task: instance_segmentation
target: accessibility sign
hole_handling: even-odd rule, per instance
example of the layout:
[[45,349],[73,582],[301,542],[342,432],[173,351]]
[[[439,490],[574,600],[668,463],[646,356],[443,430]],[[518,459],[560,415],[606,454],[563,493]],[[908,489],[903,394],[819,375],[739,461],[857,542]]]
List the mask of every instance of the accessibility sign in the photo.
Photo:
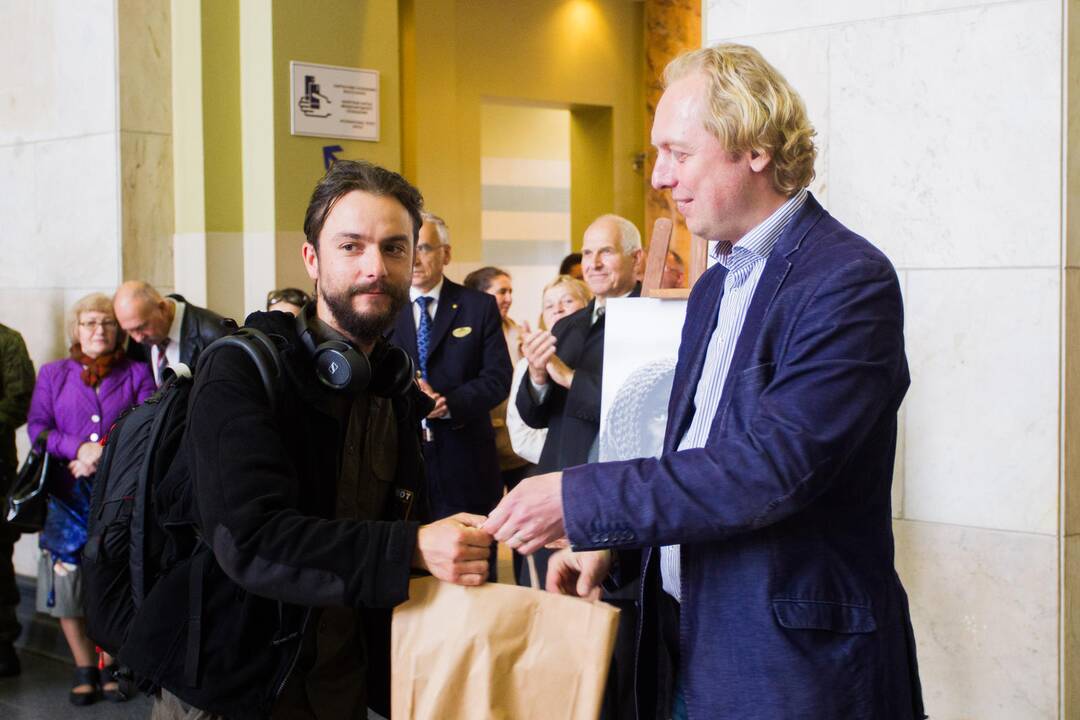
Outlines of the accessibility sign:
[[296,135],[379,141],[379,71],[290,61],[291,87],[291,134]]

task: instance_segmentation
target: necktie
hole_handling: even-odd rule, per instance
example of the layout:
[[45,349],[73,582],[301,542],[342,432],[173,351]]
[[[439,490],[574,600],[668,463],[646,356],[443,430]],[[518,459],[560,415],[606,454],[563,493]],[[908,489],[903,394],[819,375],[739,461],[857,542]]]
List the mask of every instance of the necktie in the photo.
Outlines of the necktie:
[[593,322],[595,324],[604,318],[606,311],[606,306],[600,306],[596,308],[595,315]]
[[169,366],[168,360],[166,354],[166,349],[170,343],[170,339],[166,338],[163,342],[157,345],[158,355],[156,365],[156,374],[157,384],[160,385],[163,381],[163,372],[165,368]]
[[420,310],[420,316],[417,334],[417,344],[420,374],[423,379],[428,380],[428,359],[430,348],[432,325],[432,320],[428,311],[429,305],[434,299],[428,296],[421,296],[416,299]]

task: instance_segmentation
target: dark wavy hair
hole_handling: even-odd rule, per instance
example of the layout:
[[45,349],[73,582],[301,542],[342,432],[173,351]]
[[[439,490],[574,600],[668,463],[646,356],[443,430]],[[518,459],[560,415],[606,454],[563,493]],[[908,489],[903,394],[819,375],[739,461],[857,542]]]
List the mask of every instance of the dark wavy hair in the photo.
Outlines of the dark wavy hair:
[[497,267],[491,266],[486,266],[471,272],[464,278],[463,285],[466,287],[483,292],[487,292],[495,278],[502,276],[510,277],[509,273]]
[[340,160],[333,163],[327,172],[315,187],[305,215],[304,232],[307,240],[318,252],[318,238],[330,210],[341,197],[355,190],[396,199],[408,212],[413,224],[414,244],[417,240],[422,221],[423,198],[420,191],[399,174],[365,161]]

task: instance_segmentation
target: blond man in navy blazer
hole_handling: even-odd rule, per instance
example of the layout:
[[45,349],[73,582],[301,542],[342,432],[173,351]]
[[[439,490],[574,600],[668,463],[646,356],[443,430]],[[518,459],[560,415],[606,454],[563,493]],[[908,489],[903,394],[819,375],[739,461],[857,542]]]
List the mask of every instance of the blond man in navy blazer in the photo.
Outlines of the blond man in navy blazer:
[[687,308],[661,458],[587,465],[525,480],[492,513],[485,528],[526,554],[565,534],[574,549],[551,558],[547,588],[587,596],[602,582],[642,577],[642,621],[638,635],[637,704],[639,718],[777,720],[788,718],[902,720],[925,717],[907,598],[894,567],[890,496],[899,406],[909,384],[900,288],[893,266],[877,248],[830,216],[806,190],[813,177],[814,137],[802,101],[785,79],[752,48],[729,43],[689,53],[669,65],[651,136],[658,155],[652,179],[655,188],[667,188],[693,234],[718,243],[718,261],[694,287]]

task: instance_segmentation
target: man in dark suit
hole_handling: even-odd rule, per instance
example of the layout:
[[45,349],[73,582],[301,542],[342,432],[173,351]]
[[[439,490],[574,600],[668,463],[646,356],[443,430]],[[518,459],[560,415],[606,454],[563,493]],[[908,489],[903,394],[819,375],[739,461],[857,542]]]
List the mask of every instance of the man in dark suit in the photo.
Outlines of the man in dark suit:
[[[442,269],[450,260],[449,231],[443,219],[425,212],[414,257],[410,306],[399,313],[391,339],[411,354],[421,375],[420,384],[436,403],[423,428],[425,461],[433,516],[439,518],[462,512],[485,515],[496,505],[503,494],[490,411],[509,395],[512,367],[501,327],[501,318],[493,296],[463,287],[445,277]],[[495,562],[490,566],[494,578]]]
[[118,322],[134,343],[129,349],[129,355],[150,364],[156,383],[161,385],[164,368],[182,363],[194,371],[200,353],[210,343],[237,328],[235,322],[206,309],[188,303],[181,295],[173,294],[163,297],[148,283],[141,281],[129,281],[122,284],[114,296],[114,309]]
[[642,254],[640,233],[630,221],[616,215],[604,215],[593,222],[583,235],[582,272],[595,298],[585,308],[558,321],[550,331],[538,330],[524,338],[523,354],[529,362],[529,380],[522,383],[515,400],[522,419],[533,428],[549,428],[537,468],[538,473],[558,470],[596,460],[600,415],[606,300],[639,294],[640,289],[635,283],[635,269]]
[[813,131],[797,93],[754,49],[724,44],[686,54],[669,65],[651,136],[658,152],[652,185],[669,189],[693,234],[719,243],[719,261],[694,287],[688,304],[661,458],[588,465],[525,480],[492,512],[485,528],[526,554],[564,533],[578,552],[562,552],[549,563],[548,588],[586,595],[611,574],[642,577],[642,622],[638,640],[637,697],[640,717],[776,719],[789,718],[862,718],[909,720],[924,714],[907,598],[893,565],[890,494],[896,435],[896,414],[909,383],[904,347],[901,291],[894,269],[882,252],[831,217],[805,189],[813,176]]

